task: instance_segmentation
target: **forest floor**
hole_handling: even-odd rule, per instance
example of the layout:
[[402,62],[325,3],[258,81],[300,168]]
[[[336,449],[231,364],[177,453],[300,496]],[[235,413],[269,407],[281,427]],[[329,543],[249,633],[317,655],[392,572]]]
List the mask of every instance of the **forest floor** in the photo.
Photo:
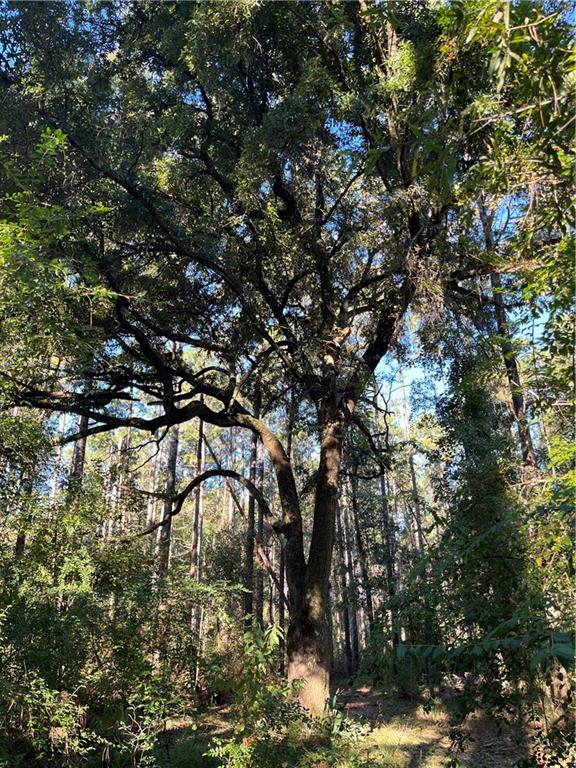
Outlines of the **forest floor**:
[[[457,742],[447,708],[438,703],[427,709],[417,702],[386,698],[366,685],[339,692],[339,702],[351,718],[368,724],[372,729],[368,739],[358,748],[363,758],[373,758],[375,765],[393,768],[444,768],[449,765],[459,768],[512,768],[517,761],[527,756],[525,737],[515,729],[499,733],[494,725],[483,715],[472,715],[458,732],[465,737]],[[219,762],[203,755],[214,738],[230,736],[232,729],[229,706],[211,708],[198,729],[192,729],[185,721],[175,722],[169,726],[160,761],[168,768],[211,768]]]
[[462,729],[454,730],[446,705],[434,704],[426,709],[419,703],[401,699],[384,697],[365,685],[348,692],[342,699],[350,716],[360,718],[370,723],[373,728],[369,741],[369,747],[373,752],[374,757],[392,768],[441,768],[454,759],[461,768],[511,768],[514,763],[527,755],[524,735],[514,729],[499,733],[494,725],[483,715],[471,715]]

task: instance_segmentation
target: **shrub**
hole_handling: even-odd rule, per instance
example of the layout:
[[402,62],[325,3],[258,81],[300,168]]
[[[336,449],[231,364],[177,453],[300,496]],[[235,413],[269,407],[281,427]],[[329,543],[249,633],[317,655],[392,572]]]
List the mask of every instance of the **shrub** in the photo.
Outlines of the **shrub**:
[[299,684],[290,686],[275,679],[271,671],[277,658],[276,649],[280,635],[278,628],[271,628],[264,632],[257,627],[245,635],[243,655],[244,661],[243,671],[233,689],[235,732],[230,738],[215,740],[215,745],[206,754],[219,760],[221,768],[332,768],[348,768],[377,767],[368,751],[358,749],[370,731],[367,727],[345,717],[334,705],[323,718],[311,719],[294,698]]

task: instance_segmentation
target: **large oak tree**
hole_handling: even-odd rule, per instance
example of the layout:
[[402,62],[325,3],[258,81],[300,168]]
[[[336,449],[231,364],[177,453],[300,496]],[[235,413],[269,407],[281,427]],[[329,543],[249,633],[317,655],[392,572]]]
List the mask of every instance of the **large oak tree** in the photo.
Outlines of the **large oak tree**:
[[[493,86],[488,51],[475,41],[463,44],[466,7],[429,2],[263,3],[243,2],[14,4],[2,8],[1,74],[5,160],[1,194],[8,212],[2,229],[13,288],[5,290],[2,381],[4,402],[81,415],[84,427],[69,440],[128,425],[149,433],[197,418],[215,426],[248,430],[261,441],[274,468],[282,511],[274,530],[285,539],[290,615],[287,645],[289,679],[304,678],[301,700],[312,712],[322,712],[328,693],[331,641],[326,614],[343,442],[367,383],[394,342],[410,309],[468,297],[466,281],[490,270],[465,247],[463,209],[455,189],[482,155],[493,124],[476,120],[471,105]],[[276,401],[288,401],[291,390],[315,412],[318,451],[311,535],[305,548],[302,506],[289,454],[267,417]],[[14,327],[21,330],[21,345],[13,346]],[[263,395],[258,418],[252,404]]]

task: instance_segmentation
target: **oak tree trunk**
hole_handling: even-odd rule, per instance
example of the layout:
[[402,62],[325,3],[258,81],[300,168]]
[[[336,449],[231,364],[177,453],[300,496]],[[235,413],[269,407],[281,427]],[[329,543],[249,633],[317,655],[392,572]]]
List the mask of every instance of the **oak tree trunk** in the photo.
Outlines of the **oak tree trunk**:
[[[289,684],[299,679],[303,682],[299,694],[299,702],[312,714],[318,716],[324,712],[329,698],[330,671],[332,654],[332,645],[328,613],[329,597],[329,585],[338,499],[338,477],[342,454],[342,442],[344,421],[334,413],[321,413],[321,422],[323,426],[315,498],[313,527],[308,562],[305,568],[305,577],[300,589],[292,590],[294,601],[287,637],[287,671]],[[288,555],[287,566],[290,574],[292,563]]]

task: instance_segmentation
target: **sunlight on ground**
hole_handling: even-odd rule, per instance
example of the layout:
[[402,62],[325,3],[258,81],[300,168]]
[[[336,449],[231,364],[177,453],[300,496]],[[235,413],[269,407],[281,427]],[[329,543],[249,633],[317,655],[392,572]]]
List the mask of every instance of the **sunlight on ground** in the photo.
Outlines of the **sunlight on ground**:
[[494,731],[493,727],[482,720],[472,719],[465,731],[475,736],[467,744],[464,752],[451,750],[450,729],[449,719],[446,713],[438,709],[429,713],[419,708],[413,714],[393,716],[388,722],[376,724],[369,741],[372,749],[371,754],[375,761],[375,766],[380,765],[392,768],[442,768],[452,759],[457,759],[460,768],[510,768],[515,761],[525,756],[521,741],[515,740],[513,732],[497,735]]
[[399,768],[411,768],[418,766],[425,768],[439,768],[444,765],[447,754],[447,750],[440,745],[442,738],[442,732],[432,727],[418,724],[418,718],[399,717],[388,723],[378,726],[371,735],[370,740],[375,749],[372,754],[386,764]]
[[[358,746],[358,756],[375,768],[445,768],[451,759],[457,759],[459,768],[510,768],[524,753],[513,732],[497,734],[493,726],[482,717],[471,716],[465,731],[474,737],[468,743],[464,753],[452,751],[450,738],[451,724],[448,714],[441,704],[435,704],[429,709],[403,701],[386,699],[366,687],[350,692],[345,707],[349,717],[369,723],[373,729],[367,739]],[[229,706],[211,709],[197,730],[186,720],[172,721],[168,724],[167,737],[160,756],[160,764],[169,768],[215,768],[218,762],[203,755],[214,737],[225,737],[231,734],[231,714]]]

